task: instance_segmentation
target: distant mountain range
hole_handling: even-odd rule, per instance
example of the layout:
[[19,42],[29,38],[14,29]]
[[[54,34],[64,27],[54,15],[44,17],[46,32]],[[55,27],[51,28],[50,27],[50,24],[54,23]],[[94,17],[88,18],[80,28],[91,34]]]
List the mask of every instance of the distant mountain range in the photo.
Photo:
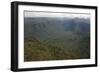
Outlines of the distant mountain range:
[[29,17],[31,18],[27,17],[24,17],[24,36],[26,37],[30,37],[32,36],[42,38],[48,38],[52,37],[50,38],[57,37],[61,37],[65,36],[66,32],[75,32],[86,33],[90,32],[90,19],[88,18],[71,18],[63,17],[65,18],[55,17]]

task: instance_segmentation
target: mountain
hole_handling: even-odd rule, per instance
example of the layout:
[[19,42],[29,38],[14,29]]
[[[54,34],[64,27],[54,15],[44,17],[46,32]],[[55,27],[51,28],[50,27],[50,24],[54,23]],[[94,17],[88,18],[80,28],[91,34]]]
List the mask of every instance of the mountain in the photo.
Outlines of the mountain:
[[24,61],[38,61],[57,60],[74,59],[85,59],[90,58],[90,19],[88,18],[77,18],[61,17],[24,17]]
[[79,18],[74,18],[72,19],[66,20],[66,19],[62,22],[64,22],[63,26],[64,25],[66,31],[71,31],[84,32],[89,32],[90,30],[90,23],[89,19]]
[[70,31],[73,32],[89,32],[90,30],[90,23],[89,19],[79,18],[68,18],[66,17],[62,18],[58,17],[60,18],[56,17],[58,18],[54,17],[49,17],[51,18],[47,17],[39,17],[41,18],[37,17],[32,17],[34,18],[30,17],[30,18],[25,17],[24,20],[25,25],[24,23],[25,38],[26,37],[32,36],[39,37],[43,37],[41,38],[45,37],[43,38],[57,37],[61,37],[65,36],[66,32]]

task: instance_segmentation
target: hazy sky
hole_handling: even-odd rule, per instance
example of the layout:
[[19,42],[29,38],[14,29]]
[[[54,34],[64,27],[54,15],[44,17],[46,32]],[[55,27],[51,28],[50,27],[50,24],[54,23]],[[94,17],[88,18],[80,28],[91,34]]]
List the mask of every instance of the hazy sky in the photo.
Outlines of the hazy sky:
[[78,14],[80,13],[66,13],[68,12],[64,13],[60,13],[48,12],[39,12],[29,11],[25,11],[24,14],[25,17],[71,17],[72,18],[76,17],[85,18],[89,18],[90,16],[90,14],[86,14],[82,13]]

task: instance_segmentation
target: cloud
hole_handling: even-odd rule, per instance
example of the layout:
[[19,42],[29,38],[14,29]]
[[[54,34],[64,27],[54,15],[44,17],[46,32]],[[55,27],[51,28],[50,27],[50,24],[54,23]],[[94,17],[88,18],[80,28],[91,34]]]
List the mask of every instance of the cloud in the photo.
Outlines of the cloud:
[[66,12],[62,13],[58,12],[44,12],[40,11],[42,12],[38,11],[25,11],[24,14],[25,17],[71,17],[72,18],[76,17],[83,18],[89,18],[90,16],[90,14],[85,14],[87,13],[83,14],[85,13],[78,13]]

